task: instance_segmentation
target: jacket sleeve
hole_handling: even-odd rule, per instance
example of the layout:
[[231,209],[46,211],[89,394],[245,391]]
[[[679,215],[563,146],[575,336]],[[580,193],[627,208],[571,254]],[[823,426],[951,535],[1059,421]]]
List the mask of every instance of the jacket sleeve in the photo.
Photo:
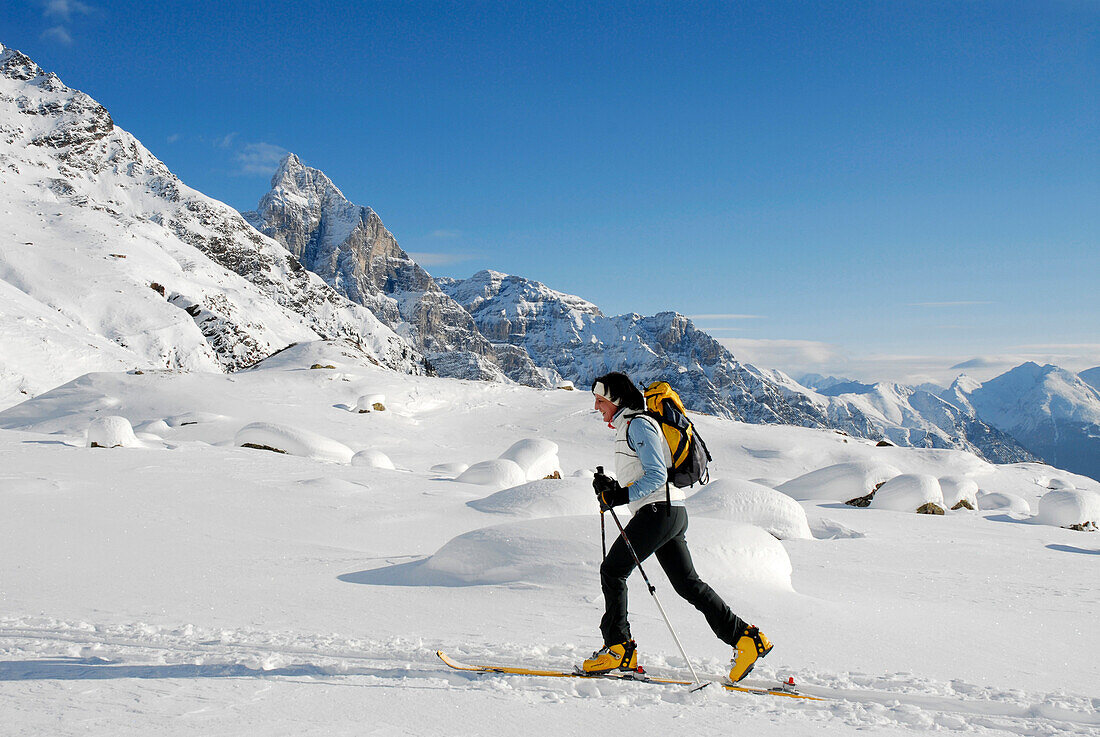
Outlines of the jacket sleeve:
[[643,468],[643,476],[635,482],[627,487],[630,501],[636,501],[645,497],[664,486],[667,481],[667,469],[665,465],[661,444],[665,442],[654,422],[639,417],[632,420],[627,429],[627,439],[629,447],[635,452]]

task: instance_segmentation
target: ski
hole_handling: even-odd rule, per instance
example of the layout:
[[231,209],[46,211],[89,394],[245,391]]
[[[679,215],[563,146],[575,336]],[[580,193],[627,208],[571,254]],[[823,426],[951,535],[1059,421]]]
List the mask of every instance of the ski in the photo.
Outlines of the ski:
[[824,701],[825,699],[800,693],[795,689],[792,678],[786,683],[780,683],[773,687],[742,686],[715,680],[705,680],[701,686],[693,681],[652,676],[648,674],[630,671],[617,671],[601,674],[589,674],[573,671],[534,669],[522,667],[497,665],[474,665],[462,663],[453,659],[442,651],[437,651],[437,656],[448,666],[454,669],[468,672],[502,674],[543,677],[602,679],[624,680],[654,684],[692,686],[699,688],[713,683],[720,686],[726,690],[759,695],[767,695],[817,701]]

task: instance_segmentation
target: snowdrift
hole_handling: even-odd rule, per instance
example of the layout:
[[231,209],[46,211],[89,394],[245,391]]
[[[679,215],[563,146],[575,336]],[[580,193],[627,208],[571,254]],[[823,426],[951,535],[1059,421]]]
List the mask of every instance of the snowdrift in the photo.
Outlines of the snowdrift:
[[517,464],[524,472],[527,480],[531,481],[545,478],[556,473],[561,476],[561,465],[558,459],[558,445],[552,441],[532,438],[518,441],[498,457],[502,460],[510,460]]
[[1074,489],[1057,489],[1049,492],[1040,499],[1038,513],[1032,520],[1037,523],[1061,527],[1067,527],[1091,525],[1095,528],[1100,522],[1100,494],[1093,492]]
[[141,447],[141,443],[135,435],[132,426],[126,418],[117,416],[106,416],[93,420],[87,431],[87,447],[111,448],[118,447]]
[[737,479],[715,479],[689,497],[685,504],[693,518],[697,516],[717,518],[754,525],[763,528],[779,539],[808,539],[812,537],[805,512],[799,503],[788,496],[768,487],[749,481]]
[[340,463],[349,463],[355,455],[349,447],[340,442],[316,433],[297,428],[265,422],[256,422],[245,426],[235,435],[234,444],[238,446],[254,446],[321,461]]
[[[600,562],[602,557],[598,514],[583,516],[558,517],[505,524],[477,529],[455,537],[426,560],[347,575],[344,579],[358,583],[411,586],[477,586],[500,585],[573,586],[580,584],[598,587]],[[755,526],[701,519],[691,523],[691,544],[694,556],[706,558],[706,574],[700,573],[713,586],[719,582],[759,585],[791,591],[792,564],[786,550],[771,534]],[[651,559],[645,566],[655,573],[660,569],[656,559]]]
[[885,482],[875,493],[870,505],[872,508],[908,512],[914,512],[927,503],[932,503],[943,509],[944,500],[938,479],[928,474],[901,474]]
[[527,480],[527,476],[523,469],[514,461],[506,459],[496,459],[476,463],[457,476],[456,481],[463,483],[499,487],[507,487],[522,484]]
[[879,484],[901,474],[900,470],[889,464],[861,460],[839,463],[812,471],[780,485],[776,489],[798,501],[821,500],[846,501],[869,494]]
[[592,490],[591,483],[585,479],[573,477],[568,479],[542,479],[506,489],[479,500],[467,502],[468,506],[486,513],[535,518],[591,514],[598,509]]

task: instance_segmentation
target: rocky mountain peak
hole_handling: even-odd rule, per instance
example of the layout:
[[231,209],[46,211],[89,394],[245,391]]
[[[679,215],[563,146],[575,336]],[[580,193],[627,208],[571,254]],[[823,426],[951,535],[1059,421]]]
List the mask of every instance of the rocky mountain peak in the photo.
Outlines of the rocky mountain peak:
[[0,74],[14,80],[25,81],[31,81],[43,74],[42,70],[34,61],[18,50],[6,47],[0,43]]
[[[34,310],[44,305],[68,320],[59,331],[69,351],[81,356],[88,348],[109,340],[136,366],[239,370],[296,341],[344,338],[380,364],[411,371],[421,371],[420,356],[365,309],[348,301],[307,271],[283,247],[253,230],[234,210],[187,187],[133,136],[116,126],[106,108],[85,93],[71,89],[18,51],[0,46],[0,208],[19,237],[13,240],[35,248],[12,249],[0,241],[0,274],[19,274],[21,310]],[[111,296],[109,302],[100,304],[88,284]]]
[[523,353],[510,349],[506,360],[498,357],[490,341],[481,334],[469,313],[456,301],[442,292],[435,280],[404,251],[373,209],[351,203],[322,171],[305,165],[292,152],[284,158],[272,179],[272,189],[262,197],[257,210],[243,215],[256,229],[280,242],[307,267],[347,298],[370,309],[375,315],[427,356],[432,366],[442,375],[471,379],[513,380],[533,386],[548,386],[548,380]]

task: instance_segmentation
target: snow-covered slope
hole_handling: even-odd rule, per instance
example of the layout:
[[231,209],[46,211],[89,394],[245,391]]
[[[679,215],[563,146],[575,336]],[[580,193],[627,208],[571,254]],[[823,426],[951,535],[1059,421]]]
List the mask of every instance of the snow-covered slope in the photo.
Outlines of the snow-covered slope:
[[287,154],[271,180],[271,190],[263,196],[256,211],[243,213],[245,218],[260,231],[283,244],[306,267],[351,300],[366,307],[428,357],[440,375],[481,380],[503,380],[505,375],[528,386],[549,387],[549,382],[527,357],[510,350],[505,360],[499,359],[491,343],[479,332],[468,312],[442,291],[428,273],[403,251],[372,208],[352,204],[322,171],[303,165],[295,154]]
[[5,309],[0,371],[6,389],[31,393],[96,367],[132,366],[232,370],[252,363],[293,342],[323,338],[348,338],[379,363],[404,370],[420,370],[418,354],[363,307],[349,302],[308,271],[280,245],[256,232],[232,209],[187,187],[132,136],[114,125],[109,112],[88,95],[69,88],[18,51],[0,46],[0,278],[0,303]]
[[600,374],[613,370],[623,370],[640,383],[661,379],[670,380],[691,409],[754,422],[837,428],[858,436],[873,436],[874,429],[861,413],[833,400],[811,395],[794,382],[737,362],[714,338],[696,328],[689,319],[669,311],[646,318],[636,314],[605,317],[595,305],[579,297],[565,294],[534,281],[485,269],[466,280],[439,280],[442,287],[471,313],[482,332],[492,340],[522,346],[540,366],[552,368],[566,378],[587,386]]
[[1094,388],[1100,390],[1100,367],[1095,367],[1077,373],[1080,378]]
[[877,383],[873,385],[837,383],[825,390],[828,394],[857,407],[867,415],[889,441],[904,446],[964,449],[995,462],[1008,463],[1035,461],[1040,459],[1022,447],[1010,436],[989,425],[976,416],[966,401],[954,402],[925,390],[891,383]]
[[864,385],[833,378],[817,377],[825,393],[814,392],[781,372],[740,363],[711,336],[695,328],[689,319],[672,312],[645,317],[634,314],[606,318],[594,304],[575,296],[563,294],[534,281],[485,270],[466,280],[440,280],[441,285],[473,314],[482,332],[494,341],[506,341],[523,347],[540,366],[548,366],[581,385],[587,385],[602,372],[622,369],[640,382],[669,379],[691,409],[758,423],[835,428],[856,436],[877,439],[885,437],[898,445],[963,449],[1000,463],[1037,460],[1008,437],[929,392],[891,385]]
[[[691,512],[690,545],[701,576],[776,643],[751,676],[755,683],[790,675],[827,702],[802,703],[649,684],[465,675],[446,669],[434,655],[441,648],[464,660],[568,669],[598,646],[600,519],[591,499],[591,471],[612,456],[612,437],[584,394],[408,375],[381,369],[341,343],[302,343],[234,375],[173,370],[90,374],[0,414],[0,588],[0,723],[12,734],[89,735],[146,734],[496,734],[518,723],[533,734],[648,733],[727,735],[731,730],[770,736],[947,733],[1094,736],[1100,720],[1093,685],[1100,681],[1096,631],[1095,534],[1067,530],[1007,509],[928,516],[814,500],[780,504],[767,488],[821,469],[891,468],[891,473],[968,480],[985,493],[1011,495],[1035,512],[1052,489],[1096,493],[1100,483],[1040,464],[995,466],[961,451],[888,447],[822,430],[745,424],[711,416],[696,419],[714,454],[715,490]],[[529,481],[507,493],[432,470],[496,459],[525,439],[554,443],[564,480]],[[721,675],[731,654],[691,606],[677,598],[654,560],[645,569],[697,670]],[[651,673],[684,675],[686,666],[637,575],[633,578],[630,619],[644,665]],[[142,447],[89,449],[86,432],[101,416],[125,417]],[[289,455],[233,445],[241,429],[260,422],[267,440],[300,440]],[[309,450],[341,447],[384,454],[396,468],[365,466]],[[780,540],[753,525],[777,519],[799,520],[799,533]],[[384,395],[386,410],[358,413],[358,400],[367,395]],[[1022,633],[1042,647],[1039,656],[1017,646]]]
[[980,418],[1012,436],[1022,445],[1051,464],[1100,479],[1100,392],[1073,373],[1053,365],[1040,366],[1032,362],[1028,362],[978,386],[965,389],[952,387],[963,393]]

